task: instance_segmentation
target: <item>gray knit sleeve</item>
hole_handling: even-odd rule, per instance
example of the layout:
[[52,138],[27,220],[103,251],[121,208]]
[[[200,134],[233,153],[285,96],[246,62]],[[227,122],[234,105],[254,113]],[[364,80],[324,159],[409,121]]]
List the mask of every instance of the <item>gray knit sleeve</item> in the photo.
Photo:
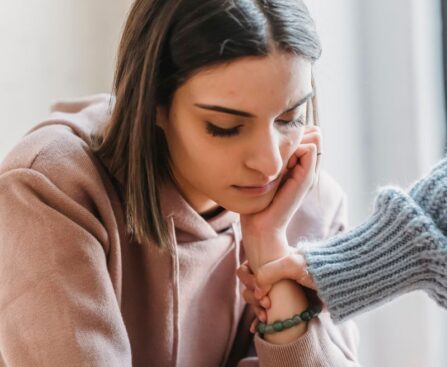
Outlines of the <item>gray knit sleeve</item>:
[[401,294],[418,289],[424,290],[442,306],[447,308],[447,239],[437,227],[430,216],[406,193],[395,187],[386,187],[381,189],[376,199],[372,216],[361,225],[314,246],[301,245],[301,250],[306,258],[309,271],[315,280],[320,298],[327,306],[332,318],[338,322],[386,302]]

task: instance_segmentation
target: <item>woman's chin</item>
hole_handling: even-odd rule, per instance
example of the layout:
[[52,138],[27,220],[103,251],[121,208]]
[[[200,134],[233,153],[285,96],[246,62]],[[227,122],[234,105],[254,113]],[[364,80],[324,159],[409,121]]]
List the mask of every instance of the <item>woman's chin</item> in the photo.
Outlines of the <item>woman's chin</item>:
[[258,197],[254,197],[248,198],[244,200],[233,200],[230,202],[225,203],[224,207],[228,210],[244,215],[254,214],[259,212],[267,208],[271,202],[273,197],[273,194],[268,193]]

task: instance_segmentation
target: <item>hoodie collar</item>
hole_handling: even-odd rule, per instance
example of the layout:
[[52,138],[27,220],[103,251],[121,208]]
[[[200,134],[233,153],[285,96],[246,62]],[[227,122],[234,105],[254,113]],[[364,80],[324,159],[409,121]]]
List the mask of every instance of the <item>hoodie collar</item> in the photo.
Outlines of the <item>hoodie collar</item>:
[[205,220],[200,214],[195,211],[182,195],[172,180],[168,179],[166,182],[160,185],[160,197],[162,212],[165,218],[172,216],[174,218],[175,228],[189,234],[194,237],[197,241],[201,241],[217,237],[221,231],[231,226],[232,223],[239,221],[239,214],[228,210],[223,211],[209,220]]

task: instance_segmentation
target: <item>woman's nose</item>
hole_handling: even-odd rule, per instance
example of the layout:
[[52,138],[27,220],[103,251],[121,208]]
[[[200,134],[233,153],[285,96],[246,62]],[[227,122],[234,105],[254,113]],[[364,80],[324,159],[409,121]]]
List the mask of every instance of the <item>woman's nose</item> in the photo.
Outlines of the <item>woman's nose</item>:
[[267,132],[260,132],[256,138],[250,143],[249,150],[249,154],[245,164],[249,168],[257,171],[263,174],[266,178],[273,179],[277,177],[280,174],[283,164],[281,153],[280,135],[274,130],[270,130]]

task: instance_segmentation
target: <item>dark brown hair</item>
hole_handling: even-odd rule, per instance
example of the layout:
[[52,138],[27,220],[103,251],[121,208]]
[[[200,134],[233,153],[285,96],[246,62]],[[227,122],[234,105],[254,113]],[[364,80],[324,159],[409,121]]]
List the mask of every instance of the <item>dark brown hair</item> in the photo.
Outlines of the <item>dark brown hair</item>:
[[[266,56],[275,49],[302,56],[313,62],[320,57],[321,48],[314,24],[304,3],[300,0],[135,0],[128,15],[119,48],[114,81],[114,92],[115,102],[110,120],[103,129],[92,134],[93,148],[97,155],[108,162],[112,175],[122,174],[124,185],[122,192],[124,199],[128,229],[139,243],[149,236],[162,248],[169,242],[167,226],[162,215],[158,190],[159,184],[171,175],[168,150],[163,132],[155,123],[157,105],[169,107],[176,89],[195,73],[206,67],[229,62],[248,56]],[[314,98],[313,119],[316,124],[316,111]]]

